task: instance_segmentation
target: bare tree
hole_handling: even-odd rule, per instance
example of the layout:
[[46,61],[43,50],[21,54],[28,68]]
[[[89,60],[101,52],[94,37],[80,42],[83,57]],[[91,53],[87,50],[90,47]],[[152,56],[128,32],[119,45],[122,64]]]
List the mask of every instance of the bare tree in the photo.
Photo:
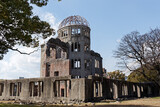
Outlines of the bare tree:
[[[114,56],[119,59],[120,59],[120,63],[118,64],[122,64],[126,67],[131,71],[133,71],[137,69],[138,68],[140,68],[142,75],[148,80],[153,82],[160,87],[160,82],[159,84],[160,76],[160,29],[156,28],[158,29],[151,30],[150,32],[143,35],[140,35],[140,33],[136,31],[132,32],[131,33],[124,36],[121,41],[119,45],[117,50],[115,51],[114,52]],[[157,76],[157,78],[151,78],[145,74],[146,70],[156,70]],[[131,65],[132,62],[132,67]]]

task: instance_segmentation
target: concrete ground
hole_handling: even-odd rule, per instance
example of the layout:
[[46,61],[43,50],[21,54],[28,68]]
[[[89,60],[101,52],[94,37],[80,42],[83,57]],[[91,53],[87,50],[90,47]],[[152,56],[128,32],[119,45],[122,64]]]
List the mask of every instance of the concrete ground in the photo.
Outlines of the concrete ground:
[[[63,105],[48,105],[44,107],[71,107],[69,106],[74,107],[88,107],[86,106],[95,107],[160,107],[160,97],[154,97],[152,98],[144,98],[132,100],[120,101],[106,101],[105,103],[105,101],[97,103],[85,103],[78,105],[71,105],[67,106]],[[45,106],[37,105],[21,105],[11,104],[14,102],[8,101],[0,101],[0,107],[43,107]]]
[[103,102],[105,103],[98,103],[94,104],[97,106],[95,107],[160,107],[160,97],[155,97],[151,98],[144,98],[132,100],[120,101],[113,102],[107,103]]

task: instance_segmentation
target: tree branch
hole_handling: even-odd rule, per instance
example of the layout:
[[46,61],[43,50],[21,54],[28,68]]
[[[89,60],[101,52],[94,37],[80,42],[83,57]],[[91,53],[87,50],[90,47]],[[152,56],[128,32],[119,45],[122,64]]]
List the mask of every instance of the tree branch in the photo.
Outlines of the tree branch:
[[25,52],[21,52],[20,49],[19,51],[17,47],[17,49],[11,48],[8,49],[19,52],[21,54],[31,55],[33,53],[38,51],[39,49],[39,48],[29,53]]

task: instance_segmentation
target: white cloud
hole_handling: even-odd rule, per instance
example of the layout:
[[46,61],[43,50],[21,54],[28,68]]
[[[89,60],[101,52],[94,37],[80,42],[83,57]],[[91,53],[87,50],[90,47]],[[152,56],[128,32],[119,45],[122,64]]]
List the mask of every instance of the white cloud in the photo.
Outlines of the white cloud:
[[[37,52],[31,55],[23,55],[17,52],[13,52],[13,51],[9,53],[10,54],[5,55],[4,59],[0,61],[0,79],[17,79],[19,77],[23,77],[27,78],[32,77],[38,77],[40,76],[39,72],[40,74],[40,51]],[[32,49],[23,48],[23,49],[30,50]],[[21,47],[20,50],[22,50]]]
[[[40,50],[30,55],[23,55],[17,52],[13,52],[13,51],[8,52],[5,56],[3,60],[0,60],[0,79],[18,79],[20,77],[31,78],[35,77],[39,77],[40,75]],[[48,22],[51,26],[53,28],[57,30],[58,28],[58,21],[56,24],[56,19],[52,13],[46,12],[42,12],[41,10],[38,12],[41,19]],[[21,47],[19,49],[24,52],[31,52],[36,49]],[[41,39],[40,42],[41,43],[43,43],[45,41]]]
[[116,42],[119,43],[122,41],[119,39],[117,39]]
[[52,13],[46,12],[40,15],[40,17],[41,19],[49,23],[50,23],[51,27],[55,29],[57,32],[59,24],[60,23],[56,23],[56,19]]

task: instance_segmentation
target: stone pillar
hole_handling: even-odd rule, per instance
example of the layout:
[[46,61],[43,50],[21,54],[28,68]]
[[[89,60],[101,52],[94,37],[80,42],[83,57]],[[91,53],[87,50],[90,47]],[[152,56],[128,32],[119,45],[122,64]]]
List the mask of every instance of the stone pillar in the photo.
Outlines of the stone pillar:
[[141,97],[140,88],[138,84],[137,87],[137,97]]
[[32,95],[31,95],[33,98],[34,94],[34,82],[31,83],[32,89]]
[[58,86],[58,81],[55,81],[56,89],[56,97],[58,97],[58,91],[59,87],[58,89],[59,84]]
[[55,92],[56,92],[55,88],[56,84],[54,80],[52,84],[53,86],[52,85],[53,89],[51,92],[52,92],[52,97],[55,97]]
[[122,94],[120,95],[124,96],[125,94],[124,84],[121,84],[121,90],[122,88],[121,92]]
[[100,82],[98,82],[98,97],[100,97]]
[[65,86],[64,93],[64,97],[67,97],[67,80],[65,80]]
[[58,97],[60,97],[60,81],[58,81]]
[[38,90],[37,94],[39,95],[36,95],[40,97],[40,82],[38,82]]
[[18,96],[20,96],[20,95],[21,83],[19,81],[18,86]]
[[118,88],[116,82],[113,82],[113,98],[116,99],[118,98]]
[[129,96],[128,95],[128,85],[126,83],[125,88],[126,86],[125,91],[126,89],[125,95]]
[[2,84],[0,84],[0,97],[2,94]]
[[144,89],[142,84],[141,87],[141,97],[144,97]]
[[16,83],[16,96],[20,96],[18,95],[19,93],[19,85],[20,84]]
[[94,81],[93,85],[94,83],[94,97],[96,97],[96,83]]
[[100,86],[100,97],[102,97],[102,82],[99,82]]
[[14,92],[14,84],[12,82],[12,95],[10,96],[13,96]]

